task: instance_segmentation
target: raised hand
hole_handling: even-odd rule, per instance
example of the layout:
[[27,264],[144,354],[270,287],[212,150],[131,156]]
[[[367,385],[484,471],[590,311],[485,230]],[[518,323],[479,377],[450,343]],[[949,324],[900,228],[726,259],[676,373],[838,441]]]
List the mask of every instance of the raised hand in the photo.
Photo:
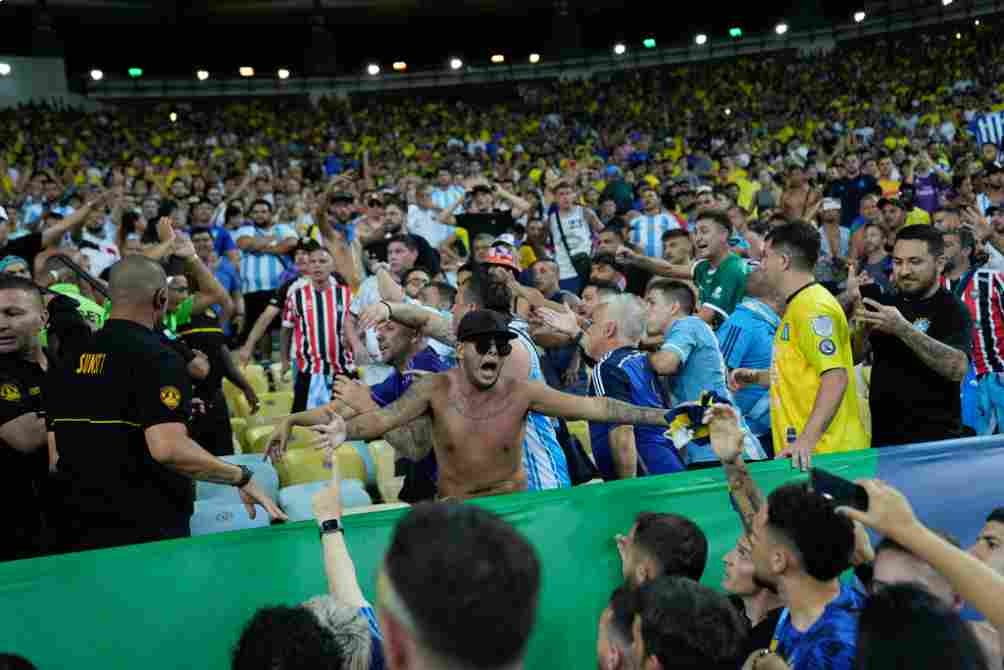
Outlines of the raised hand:
[[718,403],[713,405],[706,410],[703,419],[703,423],[709,426],[710,443],[713,450],[723,463],[732,463],[742,454],[744,435],[739,423],[739,419],[734,408],[730,405]]

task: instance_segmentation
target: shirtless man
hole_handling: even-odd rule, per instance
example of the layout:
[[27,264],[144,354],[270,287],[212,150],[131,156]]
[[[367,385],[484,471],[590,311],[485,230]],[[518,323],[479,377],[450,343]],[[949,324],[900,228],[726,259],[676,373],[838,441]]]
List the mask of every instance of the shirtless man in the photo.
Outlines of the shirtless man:
[[[432,445],[439,467],[438,493],[440,497],[467,498],[527,490],[527,475],[522,464],[522,448],[527,412],[534,411],[549,416],[622,424],[667,425],[662,409],[640,407],[602,397],[585,398],[559,392],[541,383],[501,375],[503,362],[512,350],[511,340],[516,337],[501,314],[486,310],[476,310],[465,315],[457,328],[459,366],[442,373],[422,376],[400,399],[384,408],[358,415],[347,421],[330,409],[322,409],[289,417],[290,425],[309,425],[323,436],[322,443],[331,449],[348,440],[375,439],[426,414],[432,422]],[[421,458],[424,453],[401,453],[411,459]]]
[[788,167],[786,185],[781,197],[781,207],[786,217],[790,220],[798,219],[805,220],[810,220],[814,217],[817,206],[821,203],[822,193],[810,186],[804,172],[803,168],[794,163]]

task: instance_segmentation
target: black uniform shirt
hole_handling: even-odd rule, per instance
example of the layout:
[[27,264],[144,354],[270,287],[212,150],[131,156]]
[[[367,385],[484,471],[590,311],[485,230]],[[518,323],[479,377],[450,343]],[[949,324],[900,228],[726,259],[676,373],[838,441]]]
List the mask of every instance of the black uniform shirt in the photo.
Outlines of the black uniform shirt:
[[[0,534],[4,539],[0,544],[0,560],[11,560],[36,555],[40,547],[41,509],[40,488],[48,472],[48,449],[44,446],[29,454],[20,452],[0,440],[0,506],[9,512],[0,515]],[[0,360],[0,426],[31,412],[42,413],[42,408],[44,372],[36,363],[25,360],[19,355],[1,355]]]
[[63,524],[83,538],[93,535],[101,537],[91,545],[111,546],[178,536],[178,529],[185,528],[193,508],[193,487],[190,480],[167,469],[151,456],[144,430],[160,424],[185,423],[190,411],[191,383],[181,356],[163,344],[157,332],[133,322],[115,319],[109,320],[82,354],[53,380],[47,415],[60,457],[58,467],[65,490],[63,498]]

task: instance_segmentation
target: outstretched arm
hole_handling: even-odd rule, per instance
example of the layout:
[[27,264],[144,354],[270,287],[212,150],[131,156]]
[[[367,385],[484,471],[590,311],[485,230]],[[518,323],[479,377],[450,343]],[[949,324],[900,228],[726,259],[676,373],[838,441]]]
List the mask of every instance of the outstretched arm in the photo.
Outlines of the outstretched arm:
[[401,398],[385,407],[366,413],[359,414],[346,422],[346,439],[352,440],[381,438],[390,431],[405,425],[426,413],[429,409],[433,390],[438,383],[439,375],[427,375],[413,383]]
[[710,441],[712,448],[720,459],[724,467],[732,500],[747,535],[752,532],[754,518],[765,505],[765,498],[753,479],[742,457],[744,442],[744,436],[734,409],[730,405],[716,404],[708,410],[703,421],[709,425]]
[[576,420],[583,420],[619,424],[634,424],[668,426],[665,409],[642,407],[605,397],[582,397],[557,391],[546,385],[538,382],[523,382],[529,401],[529,410],[550,416]]

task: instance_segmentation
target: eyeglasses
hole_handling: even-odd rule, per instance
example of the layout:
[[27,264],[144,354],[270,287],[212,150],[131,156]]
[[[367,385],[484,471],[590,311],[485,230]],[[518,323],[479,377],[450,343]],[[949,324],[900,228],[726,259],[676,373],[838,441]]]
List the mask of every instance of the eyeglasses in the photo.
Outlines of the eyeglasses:
[[506,357],[511,353],[512,349],[511,342],[507,339],[502,337],[489,335],[481,335],[471,339],[474,344],[476,352],[482,356],[487,355],[493,346],[500,357]]

